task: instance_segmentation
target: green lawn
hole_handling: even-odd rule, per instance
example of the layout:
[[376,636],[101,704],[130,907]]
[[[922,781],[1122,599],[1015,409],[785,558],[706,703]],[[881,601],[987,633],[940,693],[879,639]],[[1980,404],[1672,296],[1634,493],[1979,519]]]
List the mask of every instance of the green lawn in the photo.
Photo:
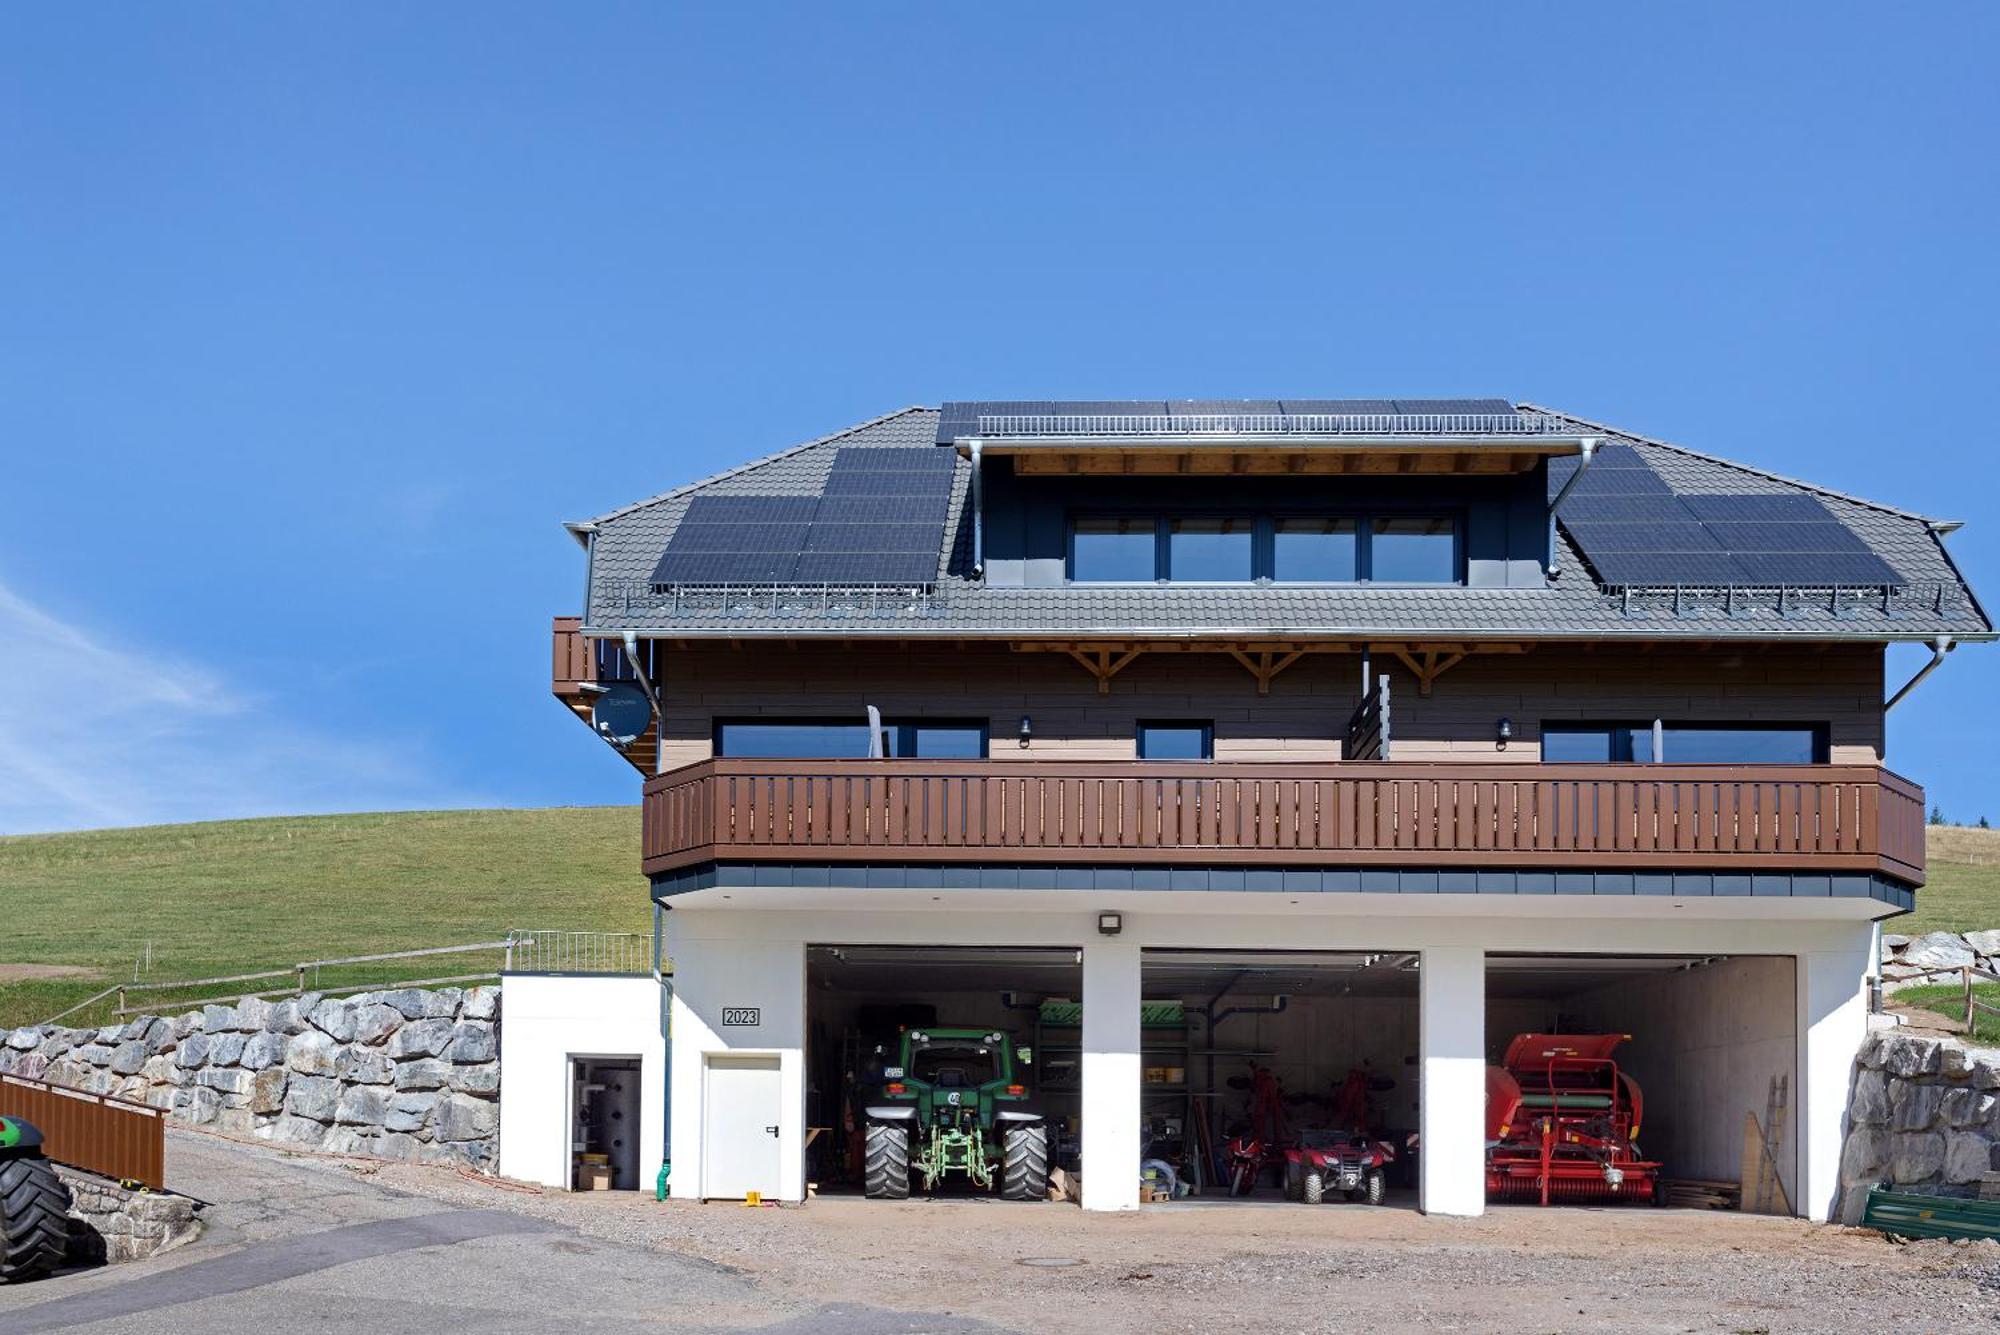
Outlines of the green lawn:
[[[15,963],[83,965],[93,969],[91,977],[0,983],[0,1026],[35,1021],[113,982],[130,980],[150,941],[155,981],[285,967],[304,960],[495,939],[511,928],[650,931],[648,888],[638,871],[639,831],[636,807],[396,813],[265,819],[0,838],[0,879],[7,917],[0,939],[0,977]],[[398,976],[407,978],[476,971],[485,962],[450,956],[440,961],[412,961]]]
[[1937,930],[1960,932],[2000,928],[2000,831],[1936,825],[1927,829],[1928,882],[1918,893],[1915,913],[1885,922],[1886,931],[1914,935]]
[[[1898,1006],[1911,1006],[1928,1011],[1952,1021],[1955,1026],[1964,1022],[1964,995],[1962,983],[1918,986],[1898,989],[1888,994],[1889,1001]],[[1987,1044],[2000,1044],[2000,1017],[1977,1011],[1973,1036],[1976,1042]],[[1974,988],[1975,999],[1991,1006],[2000,1006],[2000,984],[1979,983]]]

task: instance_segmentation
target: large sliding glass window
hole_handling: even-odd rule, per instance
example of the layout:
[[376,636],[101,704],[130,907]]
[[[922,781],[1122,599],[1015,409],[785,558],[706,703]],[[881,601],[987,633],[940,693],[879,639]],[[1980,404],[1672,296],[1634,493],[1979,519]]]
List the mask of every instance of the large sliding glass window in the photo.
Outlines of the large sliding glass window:
[[1273,520],[1273,548],[1272,579],[1281,582],[1350,583],[1359,579],[1359,537],[1357,520],[1343,517],[1279,517]]
[[1380,583],[1454,583],[1458,578],[1457,528],[1454,521],[1444,516],[1400,516],[1373,519],[1371,526],[1368,579]]
[[[790,758],[857,759],[869,756],[867,722],[842,719],[747,720],[718,720],[714,730],[714,752],[719,757],[765,759]],[[905,719],[884,721],[885,753],[895,758],[979,759],[987,756],[988,728],[983,720],[954,720]]]
[[1458,584],[1464,580],[1459,520],[1450,515],[1254,515],[1153,514],[1079,516],[1071,523],[1069,579],[1082,583],[1248,583],[1258,581],[1302,583]]
[[1254,518],[1185,517],[1166,520],[1168,541],[1168,578],[1176,582],[1248,582],[1254,578]]
[[1071,579],[1081,582],[1151,582],[1158,578],[1156,519],[1151,516],[1137,517],[1087,517],[1076,520],[1072,534]]
[[1827,728],[1820,724],[1700,724],[1665,722],[1660,727],[1661,754],[1656,756],[1653,724],[1636,722],[1592,723],[1545,722],[1542,727],[1542,759],[1554,763],[1600,763],[1664,761],[1669,763],[1794,764],[1826,763],[1829,752]]

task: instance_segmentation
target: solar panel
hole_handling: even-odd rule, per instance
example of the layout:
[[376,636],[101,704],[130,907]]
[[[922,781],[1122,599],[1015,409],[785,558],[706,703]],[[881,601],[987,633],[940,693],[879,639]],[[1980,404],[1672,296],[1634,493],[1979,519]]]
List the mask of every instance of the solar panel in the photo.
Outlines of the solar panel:
[[934,550],[929,552],[805,553],[798,558],[794,578],[801,582],[818,583],[901,584],[929,583],[937,577],[939,554]]
[[1798,522],[1833,521],[1833,516],[1817,498],[1794,493],[1743,495],[1717,494],[1695,494],[1682,496],[1683,503],[1698,519],[1726,522]]
[[837,552],[926,551],[934,558],[940,549],[944,524],[822,524],[814,525],[803,546],[805,552]]
[[1748,583],[1744,571],[1725,553],[1641,552],[1617,551],[1588,554],[1591,562],[1604,584],[1616,586],[1700,585],[1739,585]]
[[1743,583],[1751,584],[1806,586],[1845,585],[1899,585],[1907,582],[1892,567],[1871,553],[1747,553],[1736,555],[1735,560],[1746,571]]
[[654,572],[653,584],[742,583],[746,584],[786,582],[792,578],[792,569],[797,557],[795,553],[670,553],[664,556]]
[[941,503],[949,497],[953,481],[951,473],[891,472],[849,470],[829,474],[824,494],[830,496],[933,496]]
[[1652,552],[1721,553],[1725,550],[1704,527],[1690,520],[1677,521],[1670,519],[1618,524],[1584,523],[1565,523],[1572,536],[1589,555],[1612,552]]
[[682,525],[706,523],[754,523],[809,522],[819,501],[815,496],[723,496],[701,495],[691,501],[682,521]]
[[850,446],[837,448],[833,472],[858,471],[936,473],[951,473],[958,459],[954,451],[933,447]]
[[886,496],[830,495],[821,502],[815,518],[817,523],[905,523],[942,521],[947,511],[946,498],[925,496]]
[[1821,523],[1764,523],[1710,522],[1705,526],[1723,548],[1735,552],[1771,552],[1794,553],[1832,552],[1866,552],[1870,550],[1858,535],[1843,525],[1829,520]]
[[1482,399],[1396,399],[1394,411],[1407,414],[1500,415],[1516,413],[1516,407],[1506,399],[1486,398]]
[[1654,494],[1634,495],[1575,492],[1565,501],[1560,514],[1565,524],[1580,522],[1625,523],[1683,517],[1685,512],[1675,499]]
[[669,555],[691,552],[797,552],[805,540],[810,526],[804,523],[789,523],[762,525],[736,524],[689,524],[683,523],[672,536],[667,549]]

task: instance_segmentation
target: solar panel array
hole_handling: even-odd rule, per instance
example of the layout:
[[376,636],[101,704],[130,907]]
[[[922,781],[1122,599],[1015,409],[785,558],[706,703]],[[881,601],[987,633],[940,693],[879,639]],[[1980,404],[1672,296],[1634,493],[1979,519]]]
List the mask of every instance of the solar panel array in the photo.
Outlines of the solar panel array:
[[[1623,587],[1694,586],[1759,587],[1893,586],[1906,582],[1815,497],[1801,494],[1677,494],[1629,444],[1606,444],[1560,508],[1560,521],[1606,585]],[[1551,495],[1567,481],[1578,465],[1573,458],[1550,461]]]
[[936,578],[957,455],[947,449],[840,447],[820,496],[696,496],[670,540],[653,574],[654,585],[751,584],[924,584]]
[[1226,416],[1239,415],[1284,416],[1426,414],[1479,415],[1516,413],[1515,405],[1502,398],[1468,399],[1218,400],[1193,399],[1128,401],[982,401],[948,402],[942,406],[937,436],[938,444],[980,434],[980,417],[1091,416]]

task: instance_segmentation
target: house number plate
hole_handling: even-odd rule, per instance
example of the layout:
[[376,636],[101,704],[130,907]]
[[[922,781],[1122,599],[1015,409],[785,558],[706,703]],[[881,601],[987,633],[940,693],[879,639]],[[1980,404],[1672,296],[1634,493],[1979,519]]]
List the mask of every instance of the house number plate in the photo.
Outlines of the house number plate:
[[724,1007],[721,1016],[721,1024],[726,1027],[747,1027],[761,1025],[761,1008],[751,1007]]

